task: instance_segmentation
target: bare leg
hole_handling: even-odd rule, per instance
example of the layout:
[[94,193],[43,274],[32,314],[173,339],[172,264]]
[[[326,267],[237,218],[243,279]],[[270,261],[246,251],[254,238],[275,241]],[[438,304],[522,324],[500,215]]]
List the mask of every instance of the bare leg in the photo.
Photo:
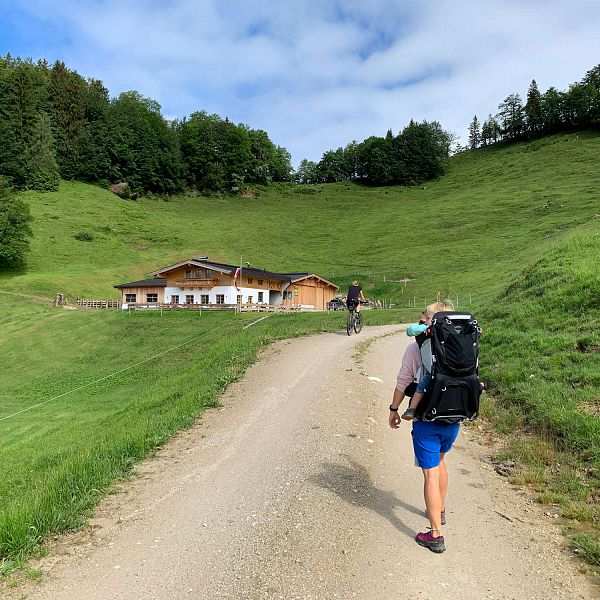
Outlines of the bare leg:
[[422,393],[416,392],[412,397],[409,402],[409,407],[412,408],[417,408],[421,399],[423,398],[424,394]]
[[445,499],[447,491],[448,485],[448,474],[444,458],[444,453],[440,453],[440,463],[439,467],[440,471],[439,480],[440,493],[442,502],[442,510],[445,510]]
[[[442,486],[441,479],[440,466],[427,469],[423,469],[424,479],[424,494],[427,511],[428,516],[432,530],[432,535],[437,537],[442,535],[441,526],[441,512],[443,508],[443,499],[441,491]],[[444,465],[445,478],[445,485],[447,488],[447,473]]]

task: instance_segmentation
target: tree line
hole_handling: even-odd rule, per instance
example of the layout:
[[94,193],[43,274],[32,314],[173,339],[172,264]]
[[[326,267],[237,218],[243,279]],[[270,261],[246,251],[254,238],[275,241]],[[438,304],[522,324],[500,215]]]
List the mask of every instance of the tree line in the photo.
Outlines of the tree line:
[[171,193],[190,188],[206,191],[232,191],[247,183],[268,183],[272,181],[289,181],[292,176],[291,157],[285,148],[275,145],[265,131],[253,129],[205,112],[195,112],[188,118],[168,122],[161,114],[160,104],[134,91],[125,92],[112,99],[100,79],[86,79],[59,61],[50,66],[47,61],[22,60],[8,55],[0,58],[0,173],[19,189],[56,190],[60,178],[74,179],[107,185],[111,182],[127,181],[132,190],[159,193]]
[[396,184],[407,185],[415,185],[440,176],[445,172],[453,137],[436,121],[430,122],[424,121],[419,123],[411,120],[409,124],[395,136],[390,128],[384,137],[372,136],[359,143],[354,141],[336,150],[325,151],[319,163],[305,159],[301,161],[296,176],[298,183],[325,183],[351,180],[371,185],[383,186]]
[[476,115],[470,123],[467,150],[490,145],[502,140],[511,141],[524,140],[576,129],[596,126],[600,125],[600,64],[587,71],[581,81],[571,84],[567,91],[560,91],[551,86],[542,94],[534,78],[528,89],[525,105],[518,93],[509,94],[498,106],[498,114],[489,114],[482,124]]

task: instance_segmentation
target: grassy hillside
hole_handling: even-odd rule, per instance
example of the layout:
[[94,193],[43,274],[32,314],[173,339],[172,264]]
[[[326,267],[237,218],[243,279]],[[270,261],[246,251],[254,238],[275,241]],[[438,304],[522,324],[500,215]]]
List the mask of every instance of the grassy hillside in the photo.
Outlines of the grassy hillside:
[[[32,251],[28,268],[21,273],[0,273],[0,343],[6,359],[0,375],[0,459],[4,466],[0,489],[0,556],[7,561],[32,550],[48,533],[75,526],[115,478],[129,472],[132,464],[210,405],[228,382],[240,376],[262,345],[274,339],[343,327],[343,314],[322,314],[273,317],[246,331],[241,328],[253,315],[134,314],[50,309],[45,300],[60,291],[72,297],[117,297],[113,284],[142,277],[155,268],[197,254],[237,263],[241,254],[255,266],[285,270],[313,270],[344,285],[356,275],[367,285],[368,295],[395,300],[403,310],[369,312],[367,322],[405,321],[439,292],[467,302],[469,296],[484,326],[482,368],[493,395],[485,405],[486,414],[509,441],[505,453],[520,463],[515,479],[538,487],[541,501],[559,505],[570,525],[577,526],[575,541],[591,562],[600,562],[599,432],[600,354],[597,257],[600,249],[600,133],[585,132],[454,156],[448,176],[420,188],[366,188],[348,184],[307,187],[280,186],[258,191],[256,199],[188,197],[126,201],[89,185],[63,181],[59,193],[24,193],[35,217]],[[78,241],[78,233],[91,233],[92,241]],[[416,309],[405,308],[416,297]],[[409,277],[408,285],[393,280]]]
[[[23,195],[33,211],[35,235],[29,269],[18,276],[0,274],[1,289],[48,296],[60,291],[73,296],[116,297],[113,284],[141,277],[155,268],[191,256],[208,254],[211,258],[237,263],[241,254],[254,265],[277,270],[311,270],[344,284],[355,275],[372,287],[369,294],[404,301],[416,296],[418,305],[438,291],[451,296],[485,298],[504,287],[507,280],[546,245],[573,228],[590,220],[596,213],[600,174],[597,168],[600,133],[591,132],[574,135],[562,135],[501,148],[490,148],[454,157],[448,175],[421,188],[366,188],[348,183],[307,187],[275,186],[259,191],[258,198],[190,198],[122,200],[102,189],[79,183],[63,183],[60,192],[45,194],[31,192]],[[79,241],[74,237],[83,231],[92,234],[93,241]],[[406,277],[415,278],[406,287],[389,282]]]
[[529,483],[537,490],[539,499],[567,518],[566,527],[575,534],[571,542],[594,564],[600,566],[600,439],[600,275],[599,271],[600,239],[596,222],[592,222],[545,252],[506,287],[495,306],[486,308],[482,315],[486,324],[483,375],[493,395],[485,408],[499,431],[509,438],[502,455],[516,461],[519,466],[512,481],[518,483]]

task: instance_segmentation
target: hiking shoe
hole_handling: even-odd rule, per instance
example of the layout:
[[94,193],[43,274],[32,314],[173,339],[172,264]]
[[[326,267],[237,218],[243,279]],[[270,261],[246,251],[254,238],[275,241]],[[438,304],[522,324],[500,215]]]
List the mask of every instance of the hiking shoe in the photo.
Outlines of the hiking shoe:
[[416,409],[408,407],[406,410],[400,417],[404,420],[413,420],[415,417]]
[[433,552],[437,553],[441,553],[445,551],[445,544],[443,536],[435,537],[433,536],[431,531],[426,532],[422,532],[417,534],[416,538],[415,538],[418,544],[429,549]]

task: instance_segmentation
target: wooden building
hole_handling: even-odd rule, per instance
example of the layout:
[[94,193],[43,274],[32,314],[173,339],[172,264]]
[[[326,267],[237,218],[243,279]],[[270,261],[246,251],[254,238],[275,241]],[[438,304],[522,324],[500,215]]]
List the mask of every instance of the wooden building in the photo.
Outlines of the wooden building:
[[139,305],[171,305],[175,306],[194,305],[198,306],[263,304],[277,306],[297,307],[309,310],[325,310],[327,302],[333,298],[338,286],[315,274],[306,272],[294,273],[278,273],[252,267],[242,268],[232,265],[213,262],[204,257],[196,259],[189,259],[163,268],[151,273],[153,278],[115,285],[122,292],[122,308]]

